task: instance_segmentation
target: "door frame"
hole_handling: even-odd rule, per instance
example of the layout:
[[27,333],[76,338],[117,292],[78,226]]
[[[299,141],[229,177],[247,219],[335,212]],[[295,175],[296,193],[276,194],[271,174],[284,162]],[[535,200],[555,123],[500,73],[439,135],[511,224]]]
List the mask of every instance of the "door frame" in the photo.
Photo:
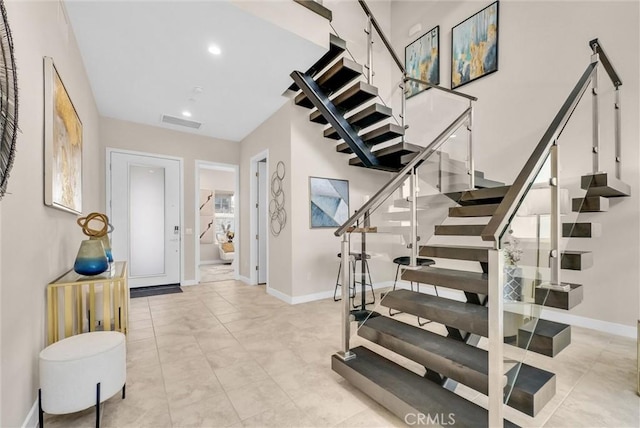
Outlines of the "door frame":
[[[267,178],[270,177],[269,160],[269,151],[268,149],[258,153],[250,158],[250,180],[249,178],[250,187],[250,258],[249,274],[250,285],[258,285],[258,274],[256,267],[258,264],[258,246],[255,237],[258,233],[258,214],[255,208],[258,201],[258,182],[255,178],[258,171],[258,162],[266,159],[266,170]],[[270,257],[269,245],[270,233],[267,227],[266,240],[266,292],[270,294],[269,255]],[[268,184],[267,186],[267,194],[269,191]],[[267,179],[266,183],[269,183],[269,179]],[[269,218],[267,210],[267,220]],[[267,200],[271,199],[267,196]]]
[[178,161],[179,165],[179,208],[180,218],[179,222],[180,230],[180,284],[185,286],[185,262],[184,240],[185,235],[184,226],[184,158],[161,154],[137,151],[108,147],[106,148],[105,169],[106,173],[105,198],[105,205],[108,216],[111,216],[111,153],[120,153],[124,154],[158,158],[162,159]]
[[194,204],[195,210],[194,214],[195,218],[194,226],[195,265],[196,271],[195,278],[196,284],[199,284],[201,279],[200,270],[200,242],[199,238],[200,230],[200,214],[199,209],[200,202],[199,198],[200,184],[200,169],[234,171],[234,199],[234,229],[235,233],[234,244],[236,256],[235,255],[234,279],[237,280],[239,276],[241,231],[240,228],[239,214],[241,209],[240,202],[240,174],[239,165],[214,162],[202,160],[195,160],[195,191]]

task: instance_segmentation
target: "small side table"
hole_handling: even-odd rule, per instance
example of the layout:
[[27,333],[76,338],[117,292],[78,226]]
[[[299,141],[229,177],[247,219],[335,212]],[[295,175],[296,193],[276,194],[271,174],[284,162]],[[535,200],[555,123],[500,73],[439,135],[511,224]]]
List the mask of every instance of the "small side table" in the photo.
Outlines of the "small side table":
[[101,274],[93,276],[84,276],[70,270],[47,286],[48,345],[54,343],[61,339],[85,332],[100,330],[114,330],[127,334],[128,327],[129,290],[127,280],[127,263],[123,261],[117,261],[111,264],[111,269]]

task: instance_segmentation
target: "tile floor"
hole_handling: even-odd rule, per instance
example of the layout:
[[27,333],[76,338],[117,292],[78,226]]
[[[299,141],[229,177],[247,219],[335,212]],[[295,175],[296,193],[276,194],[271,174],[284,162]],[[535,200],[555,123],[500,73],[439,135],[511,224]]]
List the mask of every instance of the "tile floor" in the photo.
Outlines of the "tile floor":
[[[128,340],[127,397],[123,400],[117,395],[105,402],[102,411],[102,427],[383,427],[404,426],[403,422],[330,370],[330,355],[336,351],[339,343],[339,306],[330,299],[292,306],[266,294],[263,287],[251,287],[235,281],[225,281],[183,288],[185,293],[132,299]],[[573,344],[554,359],[535,355],[526,356],[528,363],[557,373],[557,394],[534,419],[508,408],[504,411],[509,419],[523,426],[578,427],[640,427],[640,398],[635,394],[636,374],[636,349],[634,340],[610,336],[579,328],[573,328]],[[94,409],[74,414],[45,417],[45,427],[89,427],[95,424]],[[461,386],[459,393],[469,399],[486,405],[486,397]],[[400,318],[413,323],[415,318],[401,313]],[[414,362],[410,368],[421,370]],[[354,345],[362,341],[355,337]]]
[[199,267],[200,271],[200,283],[206,283],[211,282],[233,280],[235,275],[235,266],[232,264],[208,264],[206,265],[202,265]]

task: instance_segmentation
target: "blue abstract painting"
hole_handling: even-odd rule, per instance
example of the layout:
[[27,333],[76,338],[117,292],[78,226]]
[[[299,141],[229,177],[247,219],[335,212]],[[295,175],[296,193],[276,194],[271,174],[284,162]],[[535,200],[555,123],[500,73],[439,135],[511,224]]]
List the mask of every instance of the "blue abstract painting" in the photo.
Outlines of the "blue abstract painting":
[[331,179],[326,178],[310,177],[310,224],[311,228],[317,228],[338,227],[348,220],[349,214],[349,189],[347,180]]
[[456,26],[452,30],[452,50],[451,85],[452,89],[494,72],[498,70],[498,1],[492,4]]
[[[405,67],[408,77],[414,78],[420,80],[436,85],[440,84],[439,65],[439,26],[436,26],[405,48]],[[416,82],[410,81],[407,84],[407,97],[411,97],[428,88]]]

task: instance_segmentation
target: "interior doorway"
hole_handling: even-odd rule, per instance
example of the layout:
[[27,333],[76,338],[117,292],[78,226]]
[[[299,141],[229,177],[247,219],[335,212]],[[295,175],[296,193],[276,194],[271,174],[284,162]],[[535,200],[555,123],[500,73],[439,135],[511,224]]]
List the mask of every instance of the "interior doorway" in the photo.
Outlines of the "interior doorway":
[[238,166],[204,161],[196,161],[196,213],[195,223],[198,234],[196,241],[196,261],[198,268],[196,272],[196,279],[198,283],[234,280],[238,278],[239,210],[238,202],[239,187]]
[[251,227],[250,252],[250,285],[265,284],[267,293],[269,288],[269,197],[270,185],[269,158],[268,149],[252,157],[250,161],[251,168],[250,193],[250,223]]
[[256,207],[258,220],[257,247],[257,253],[258,269],[257,280],[258,284],[266,284],[267,280],[267,232],[268,189],[267,170],[267,160],[263,159],[257,162],[257,201]]

